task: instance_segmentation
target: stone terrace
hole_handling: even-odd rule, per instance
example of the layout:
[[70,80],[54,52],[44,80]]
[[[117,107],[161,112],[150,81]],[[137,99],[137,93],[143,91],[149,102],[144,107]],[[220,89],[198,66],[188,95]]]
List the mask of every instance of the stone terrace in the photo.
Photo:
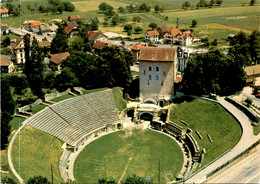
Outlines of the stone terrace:
[[79,96],[65,100],[46,108],[35,115],[28,120],[27,125],[29,125],[47,133],[54,136],[71,145],[73,145],[78,141],[84,136],[94,130],[105,126],[111,124],[119,122],[118,112],[112,90],[99,91],[101,92],[92,93],[81,96]]

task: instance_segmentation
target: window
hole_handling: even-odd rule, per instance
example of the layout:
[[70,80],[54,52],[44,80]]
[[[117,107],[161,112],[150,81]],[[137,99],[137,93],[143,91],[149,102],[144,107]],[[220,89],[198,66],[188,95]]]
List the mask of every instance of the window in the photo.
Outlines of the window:
[[148,71],[152,71],[152,67],[150,65],[148,68]]
[[152,75],[149,75],[148,78],[148,80],[152,80]]
[[160,76],[158,75],[156,75],[156,80],[160,80]]
[[156,72],[159,72],[160,71],[160,67],[158,66],[156,66],[155,69]]

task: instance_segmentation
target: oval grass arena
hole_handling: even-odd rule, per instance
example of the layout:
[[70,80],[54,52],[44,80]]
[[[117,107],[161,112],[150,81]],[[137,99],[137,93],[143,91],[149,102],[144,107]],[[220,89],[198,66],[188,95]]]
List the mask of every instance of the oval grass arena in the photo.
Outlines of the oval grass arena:
[[[116,181],[123,180],[129,175],[135,174],[142,177],[149,176],[154,182],[158,182],[158,161],[160,158],[161,178],[161,182],[166,181],[164,173],[170,171],[173,177],[181,170],[183,162],[183,154],[177,143],[170,137],[160,133],[149,130],[133,129],[131,130],[123,130],[103,136],[94,141],[85,147],[76,159],[74,166],[74,176],[78,183],[97,183],[99,178],[114,178]],[[169,178],[171,180],[175,178]]]

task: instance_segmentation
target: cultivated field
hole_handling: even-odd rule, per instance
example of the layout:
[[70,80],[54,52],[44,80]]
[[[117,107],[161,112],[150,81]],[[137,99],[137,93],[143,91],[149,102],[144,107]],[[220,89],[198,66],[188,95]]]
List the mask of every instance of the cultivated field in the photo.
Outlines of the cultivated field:
[[[176,107],[172,109],[171,113],[170,120],[184,127],[190,128],[193,130],[192,134],[197,141],[200,147],[206,148],[206,153],[202,163],[202,166],[206,165],[227,150],[235,146],[238,141],[239,141],[242,134],[242,131],[238,122],[223,108],[219,104],[211,102],[196,99],[191,101],[186,101],[176,105]],[[198,135],[194,132],[196,130],[202,135],[203,139],[200,139]],[[182,120],[190,124],[186,126],[179,121]],[[207,134],[211,136],[213,143],[210,143]]]
[[74,167],[74,176],[79,183],[96,183],[99,178],[114,178],[117,182],[125,179],[129,175],[135,174],[143,177],[150,176],[156,184],[158,181],[158,159],[161,159],[161,182],[165,184],[164,171],[171,171],[174,177],[179,172],[182,166],[183,159],[183,155],[181,150],[177,143],[167,136],[149,130],[143,131],[139,129],[132,129],[134,130],[121,131],[104,136],[91,143],[80,153],[75,162]]
[[54,183],[64,182],[61,177],[59,167],[59,161],[63,151],[61,147],[63,143],[58,139],[41,131],[36,129],[29,126],[26,126],[15,139],[12,150],[12,160],[15,168],[18,174],[26,181],[31,177],[39,175],[46,177],[51,181],[51,164],[53,165]]

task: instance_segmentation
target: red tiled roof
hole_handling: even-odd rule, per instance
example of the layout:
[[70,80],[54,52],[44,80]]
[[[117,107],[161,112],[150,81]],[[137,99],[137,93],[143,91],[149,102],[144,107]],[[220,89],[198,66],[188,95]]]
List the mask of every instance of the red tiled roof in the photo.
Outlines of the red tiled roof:
[[50,41],[41,41],[40,43],[39,41],[39,46],[42,47],[50,47],[51,45]]
[[3,57],[1,56],[0,62],[0,66],[9,66],[11,64],[11,60],[8,58]]
[[8,13],[8,9],[4,8],[1,8],[1,14],[6,13]]
[[72,15],[68,18],[71,20],[75,20],[80,18],[80,16],[78,15]]
[[182,35],[185,39],[186,38],[190,35],[192,38],[197,37],[190,32],[192,31],[186,31],[182,33]]
[[155,30],[156,31],[151,31],[145,32],[150,36],[159,36],[159,32]]
[[59,64],[69,56],[71,54],[68,52],[63,52],[65,53],[51,54],[51,58],[50,61],[56,64]]
[[175,59],[175,55],[176,49],[174,48],[150,47],[142,47],[140,52],[139,61],[152,61],[173,62]]
[[96,31],[88,31],[88,36],[89,40],[94,41],[98,38],[101,33]]
[[29,23],[34,27],[37,26],[40,26],[42,24],[38,21],[33,21]]
[[70,25],[68,25],[64,30],[65,34],[69,35],[68,34],[74,29],[77,29],[77,27]]
[[11,48],[16,49],[20,49],[20,45],[19,45],[23,39],[24,38],[20,37],[18,38],[17,38],[15,42],[10,44]]
[[1,22],[0,27],[8,27],[7,24],[2,24]]
[[103,42],[98,41],[94,43],[92,47],[94,49],[102,50],[103,48],[106,44],[107,43]]
[[76,21],[66,21],[67,26],[68,25],[71,25],[75,27],[78,27],[78,25]]
[[170,33],[171,31],[171,33],[174,37],[178,35],[178,34],[181,35],[182,35],[182,33],[179,29],[175,28],[172,28],[174,29],[171,29]]
[[149,47],[145,44],[137,43],[131,47],[131,50],[138,51],[140,51],[142,47]]

